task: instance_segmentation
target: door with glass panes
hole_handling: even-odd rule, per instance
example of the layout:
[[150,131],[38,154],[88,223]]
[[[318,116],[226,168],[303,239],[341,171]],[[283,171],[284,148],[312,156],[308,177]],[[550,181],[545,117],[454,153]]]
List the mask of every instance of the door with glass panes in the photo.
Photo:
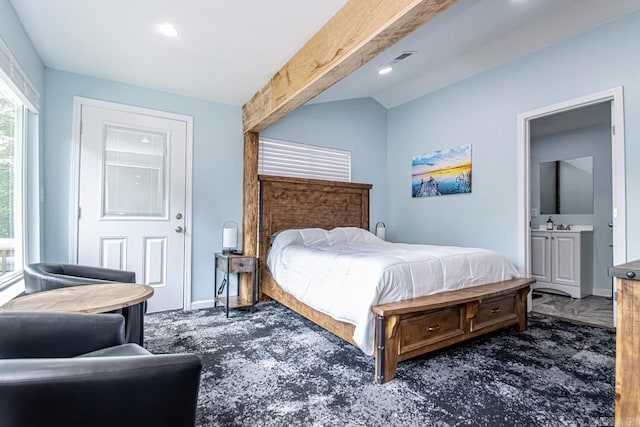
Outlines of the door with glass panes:
[[78,242],[78,263],[132,271],[136,271],[136,282],[154,286],[154,295],[149,301],[149,312],[183,308],[185,236],[184,223],[187,122],[149,115],[83,105],[81,111]]

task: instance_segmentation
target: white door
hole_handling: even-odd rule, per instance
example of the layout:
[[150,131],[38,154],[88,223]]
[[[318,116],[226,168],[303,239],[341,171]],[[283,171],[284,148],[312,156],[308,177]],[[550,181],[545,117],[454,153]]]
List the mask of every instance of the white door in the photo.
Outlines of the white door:
[[148,311],[157,311],[183,308],[185,238],[184,231],[187,124],[183,121],[92,106],[82,105],[81,112],[78,241],[77,263],[135,271],[137,282],[154,286],[154,296],[149,300]]

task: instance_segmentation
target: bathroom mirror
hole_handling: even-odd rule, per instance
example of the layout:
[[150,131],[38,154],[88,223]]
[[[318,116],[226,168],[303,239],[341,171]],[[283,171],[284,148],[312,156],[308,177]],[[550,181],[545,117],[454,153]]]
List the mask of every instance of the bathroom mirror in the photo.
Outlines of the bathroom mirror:
[[540,211],[541,215],[560,214],[593,214],[593,156],[587,156],[578,158],[540,163]]

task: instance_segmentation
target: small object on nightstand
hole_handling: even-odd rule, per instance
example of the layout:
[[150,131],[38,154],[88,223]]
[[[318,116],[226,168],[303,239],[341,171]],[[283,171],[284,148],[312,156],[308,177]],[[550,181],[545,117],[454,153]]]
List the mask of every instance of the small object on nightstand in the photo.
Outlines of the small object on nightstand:
[[232,221],[228,221],[223,224],[222,243],[223,253],[232,253],[236,251],[237,247],[238,226],[236,222]]
[[[219,303],[225,305],[226,317],[229,318],[229,308],[234,308],[254,307],[256,300],[257,302],[258,259],[254,256],[230,253],[215,253],[214,282],[214,286],[217,286],[217,271],[220,270],[224,272],[224,276],[221,284],[216,291],[214,306]],[[238,296],[229,296],[229,275],[235,272],[238,276]],[[240,273],[247,273],[251,274],[251,288],[243,290],[240,284]],[[226,288],[226,293],[225,297],[219,297]]]

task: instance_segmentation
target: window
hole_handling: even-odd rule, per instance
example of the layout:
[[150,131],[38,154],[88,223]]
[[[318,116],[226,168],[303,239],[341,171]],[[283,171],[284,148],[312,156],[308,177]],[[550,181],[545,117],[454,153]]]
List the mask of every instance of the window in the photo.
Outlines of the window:
[[105,141],[103,157],[104,161],[103,217],[128,217],[166,218],[169,198],[168,193],[168,186],[165,185],[168,160],[167,155],[169,134],[109,125],[105,125]]
[[[15,296],[20,286],[10,286],[20,281],[26,257],[26,234],[25,230],[26,212],[24,153],[27,149],[27,124],[33,132],[30,141],[34,147],[38,147],[37,134],[37,114],[39,107],[39,93],[4,40],[0,37],[0,300],[9,295]],[[31,247],[33,260],[39,259],[39,210],[37,206],[33,210],[29,225],[33,227],[33,238],[36,243]],[[33,173],[32,196],[38,193],[38,165],[34,164]],[[30,117],[35,119],[29,123]]]
[[24,112],[24,107],[12,91],[0,81],[0,286],[14,279],[22,273],[23,261],[23,244],[24,240],[23,223],[23,194],[22,153],[24,132],[22,127]]
[[259,142],[259,155],[258,174],[298,177],[351,182],[351,152],[318,146],[261,138]]

